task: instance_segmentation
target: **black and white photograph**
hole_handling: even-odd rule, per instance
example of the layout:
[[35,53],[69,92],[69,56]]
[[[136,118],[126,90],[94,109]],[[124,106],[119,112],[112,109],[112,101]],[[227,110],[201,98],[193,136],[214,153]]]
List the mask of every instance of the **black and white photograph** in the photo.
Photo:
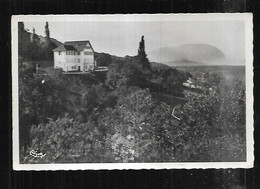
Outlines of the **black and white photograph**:
[[13,128],[13,169],[18,170],[135,169],[206,168],[249,168],[253,166],[253,38],[252,14],[248,13],[218,14],[131,14],[99,15],[18,15],[12,17],[12,50]]

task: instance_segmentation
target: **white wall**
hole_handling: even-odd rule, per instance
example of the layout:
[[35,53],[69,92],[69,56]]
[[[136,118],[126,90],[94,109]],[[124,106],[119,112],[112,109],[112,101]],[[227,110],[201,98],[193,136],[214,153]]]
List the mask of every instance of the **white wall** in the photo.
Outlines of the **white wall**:
[[64,70],[65,60],[65,52],[60,52],[60,54],[59,56],[59,52],[54,52],[54,68],[63,68]]
[[[94,51],[93,53],[92,49],[84,49],[81,53],[80,55],[81,57],[82,68],[84,68],[84,66],[87,66],[87,70],[85,70],[86,72],[89,68],[93,69],[94,67]],[[86,53],[84,52],[88,53],[88,55],[83,54]],[[90,52],[92,54],[89,54]]]
[[[54,52],[54,68],[62,68],[64,72],[65,71],[69,71],[78,70],[79,65],[80,67],[80,71],[84,71],[88,71],[88,69],[93,69],[94,67],[94,52],[90,49],[87,48],[83,50],[85,51],[80,52],[80,55],[66,55],[66,52],[60,52],[60,54],[59,56],[59,52]],[[72,66],[76,66],[77,68],[75,69],[71,68]],[[83,54],[86,52],[88,55]],[[78,62],[78,59],[80,59],[80,62]],[[84,65],[86,69],[84,70]]]

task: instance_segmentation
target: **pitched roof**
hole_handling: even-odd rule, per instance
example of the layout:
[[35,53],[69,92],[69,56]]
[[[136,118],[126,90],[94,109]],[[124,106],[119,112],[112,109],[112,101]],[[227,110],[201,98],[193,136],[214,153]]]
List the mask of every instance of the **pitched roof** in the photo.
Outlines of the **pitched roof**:
[[94,51],[90,42],[88,41],[68,41],[63,44],[52,50],[55,51],[67,51],[65,50],[74,51],[83,51],[86,46],[89,45],[92,50]]
[[61,45],[56,48],[52,50],[55,51],[67,51],[65,50],[70,51],[77,51],[77,50],[74,46],[70,45]]
[[69,41],[65,42],[65,45],[70,45],[74,46],[75,49],[77,49],[77,51],[83,51],[86,46],[89,45],[92,50],[94,51],[90,42],[88,40],[86,41]]
[[73,46],[71,45],[67,45],[65,44],[63,45],[66,50],[73,51],[77,51],[77,49]]
[[63,46],[65,45],[61,45],[56,48],[52,50],[55,51],[59,51],[57,52],[62,51],[66,51],[65,47]]

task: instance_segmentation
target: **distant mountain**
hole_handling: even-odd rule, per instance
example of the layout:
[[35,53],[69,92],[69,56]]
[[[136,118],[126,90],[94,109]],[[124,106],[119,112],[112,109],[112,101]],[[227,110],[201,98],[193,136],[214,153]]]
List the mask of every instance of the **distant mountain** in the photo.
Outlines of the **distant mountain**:
[[170,47],[160,48],[153,51],[149,52],[148,53],[149,60],[166,64],[170,66],[175,65],[181,65],[179,64],[186,65],[195,65],[195,64],[199,65],[203,65],[207,64],[211,65],[215,65],[227,63],[227,60],[223,52],[219,49],[211,45],[205,44],[186,44],[180,46],[174,47]]

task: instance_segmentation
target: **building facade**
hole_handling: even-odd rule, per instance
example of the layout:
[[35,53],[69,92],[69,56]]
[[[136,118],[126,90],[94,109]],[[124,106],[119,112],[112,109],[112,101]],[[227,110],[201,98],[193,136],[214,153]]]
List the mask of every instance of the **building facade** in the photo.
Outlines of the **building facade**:
[[54,49],[54,68],[61,68],[66,72],[73,71],[77,71],[81,72],[94,70],[95,65],[94,56],[94,51],[90,42],[88,41],[68,41]]

